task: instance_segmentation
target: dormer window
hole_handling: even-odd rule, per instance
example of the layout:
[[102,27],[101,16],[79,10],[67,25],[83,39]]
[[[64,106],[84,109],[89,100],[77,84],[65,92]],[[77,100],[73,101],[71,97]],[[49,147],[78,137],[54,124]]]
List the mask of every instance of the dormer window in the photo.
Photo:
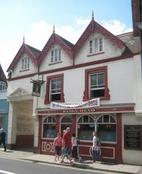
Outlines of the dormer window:
[[61,60],[61,49],[59,48],[53,48],[51,51],[51,63],[54,63],[62,61]]
[[0,92],[2,92],[6,91],[7,87],[5,82],[1,81],[0,82]]
[[22,59],[21,68],[22,72],[24,70],[29,70],[30,66],[30,58],[28,57],[23,57]]
[[103,52],[103,38],[99,37],[100,38],[95,38],[89,41],[89,54],[94,54],[98,53]]

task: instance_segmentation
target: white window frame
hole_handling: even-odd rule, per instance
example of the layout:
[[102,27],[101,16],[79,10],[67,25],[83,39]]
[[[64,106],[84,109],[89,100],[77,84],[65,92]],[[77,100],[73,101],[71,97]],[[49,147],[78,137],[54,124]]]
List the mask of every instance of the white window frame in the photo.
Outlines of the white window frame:
[[[54,138],[48,137],[44,137],[43,135],[44,131],[43,133],[44,129],[44,125],[54,125],[55,127],[56,123],[56,119],[55,116],[48,116],[42,120],[42,138],[45,139],[54,139],[55,137]],[[50,118],[50,122],[49,120]],[[55,129],[55,131],[56,131],[56,130]]]
[[24,70],[29,70],[30,66],[30,58],[27,56],[26,56],[22,58],[21,63],[21,68],[22,72]]
[[[60,98],[61,97],[62,89],[62,79],[58,78],[53,79],[55,78],[51,79],[50,84],[50,100],[53,101],[55,100],[52,100],[52,95],[60,94]],[[52,82],[55,81],[58,83],[57,81],[60,81],[60,86],[58,89],[58,84],[55,84],[55,89],[52,89]],[[56,87],[57,87],[57,88],[56,89]],[[57,92],[54,92],[55,91]]]
[[[105,73],[103,72],[93,72],[95,73],[90,73],[89,76],[89,95],[91,99],[91,91],[96,91],[102,89],[104,90],[104,94],[105,94]],[[91,76],[94,76],[92,75],[97,75],[97,83],[95,87],[95,85],[91,85]],[[98,74],[99,76],[99,74],[103,74],[104,76],[103,82],[104,82],[103,84],[99,84]]]
[[89,54],[93,54],[100,53],[104,51],[104,39],[101,37],[97,37],[95,38],[90,40],[89,43]]
[[7,90],[6,82],[2,81],[0,81],[0,92],[2,92],[6,91],[6,88]]
[[61,48],[55,47],[56,48],[52,48],[51,53],[51,63],[57,63],[61,61]]

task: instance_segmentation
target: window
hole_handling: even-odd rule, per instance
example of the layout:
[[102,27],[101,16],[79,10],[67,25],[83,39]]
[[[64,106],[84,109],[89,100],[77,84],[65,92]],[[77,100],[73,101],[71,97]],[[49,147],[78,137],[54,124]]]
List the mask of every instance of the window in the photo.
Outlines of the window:
[[47,104],[53,101],[61,101],[59,102],[63,101],[62,102],[64,101],[63,88],[63,74],[59,74],[61,75],[49,76],[47,77],[46,90],[45,100],[44,103]]
[[103,67],[99,67],[91,69],[86,70],[85,73],[85,88],[83,100],[85,101],[91,99],[99,97],[99,98],[104,99],[108,99],[110,98],[108,89],[107,74],[107,67],[105,66]]
[[0,92],[2,92],[6,91],[7,87],[5,82],[1,81],[0,82]]
[[55,138],[56,136],[56,120],[54,116],[51,116],[44,118],[43,123],[43,138]]
[[94,39],[89,41],[89,53],[92,54],[93,52],[93,54],[101,52],[103,52],[103,38],[94,38]]
[[62,61],[61,60],[61,49],[59,48],[53,48],[51,51],[51,63],[54,63]]
[[94,121],[92,117],[87,115],[83,115],[85,116],[81,116],[78,121],[78,127],[77,125],[78,129],[78,138],[81,140],[92,140],[92,132],[93,132],[95,128],[94,125],[95,127]]
[[100,117],[97,121],[97,129],[98,135],[101,141],[106,141],[115,142],[116,140],[116,122],[113,116],[108,115],[104,115]]
[[21,66],[21,70],[29,70],[30,66],[30,58],[28,57],[23,57],[22,60]]
[[104,90],[105,92],[104,84],[104,80],[105,76],[103,72],[102,73],[98,73],[90,74],[89,78],[90,80],[90,91],[89,89],[90,93],[90,99],[98,97],[104,97]]
[[50,83],[51,87],[50,91],[51,93],[51,101],[60,101],[61,95],[61,88],[62,80],[59,78],[55,79],[52,79],[51,81],[51,85]]
[[116,142],[116,124],[115,117],[111,115],[106,115],[98,116],[97,118],[92,115],[84,115],[80,117],[77,124],[78,138],[81,140],[92,140],[93,135],[92,134],[94,130],[97,131],[99,139],[102,141],[107,142]]

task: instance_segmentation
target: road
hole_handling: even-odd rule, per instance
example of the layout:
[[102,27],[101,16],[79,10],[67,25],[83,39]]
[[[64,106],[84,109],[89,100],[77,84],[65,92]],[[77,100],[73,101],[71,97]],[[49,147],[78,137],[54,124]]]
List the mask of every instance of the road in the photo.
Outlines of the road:
[[57,165],[50,165],[43,163],[36,163],[25,161],[18,160],[14,160],[8,159],[0,158],[0,174],[109,174],[111,173],[97,171],[84,169],[80,169],[76,168],[63,166]]

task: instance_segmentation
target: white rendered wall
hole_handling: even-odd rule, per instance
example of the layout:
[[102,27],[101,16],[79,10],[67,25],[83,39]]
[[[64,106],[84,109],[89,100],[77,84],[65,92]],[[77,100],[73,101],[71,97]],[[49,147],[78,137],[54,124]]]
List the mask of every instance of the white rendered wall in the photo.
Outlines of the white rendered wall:
[[122,117],[122,154],[123,162],[126,163],[133,164],[142,165],[142,150],[128,150],[124,149],[124,125],[142,125],[142,117],[140,118],[141,117],[137,117],[133,114],[123,114]]
[[[61,51],[61,61],[57,63],[51,63],[51,50],[49,50],[49,51],[45,57],[42,63],[41,64],[40,69],[41,73],[43,71],[53,70],[59,68],[68,67],[66,66],[71,66],[73,61],[73,59],[67,55],[67,54],[62,48]],[[56,47],[58,46],[59,49],[60,47],[59,45],[55,45]]]
[[21,57],[14,68],[14,70],[12,72],[12,78],[19,76],[26,75],[30,74],[35,73],[37,72],[37,68],[33,62],[32,63],[32,59],[30,59],[30,66],[29,70],[21,71],[22,62],[22,58],[27,55],[25,54],[21,56]]
[[[98,33],[94,33],[96,34],[91,35],[87,40],[85,44],[80,49],[77,55],[76,56],[75,60],[75,64],[79,64],[89,62],[100,60],[106,59],[108,58],[120,56],[124,50],[122,48],[122,50],[118,48],[118,47],[113,44],[112,43],[111,41],[100,34]],[[102,37],[104,40],[104,45],[103,45],[104,47],[103,54],[98,54],[90,56],[87,55],[90,55],[89,50],[89,42],[93,36],[100,37]]]

